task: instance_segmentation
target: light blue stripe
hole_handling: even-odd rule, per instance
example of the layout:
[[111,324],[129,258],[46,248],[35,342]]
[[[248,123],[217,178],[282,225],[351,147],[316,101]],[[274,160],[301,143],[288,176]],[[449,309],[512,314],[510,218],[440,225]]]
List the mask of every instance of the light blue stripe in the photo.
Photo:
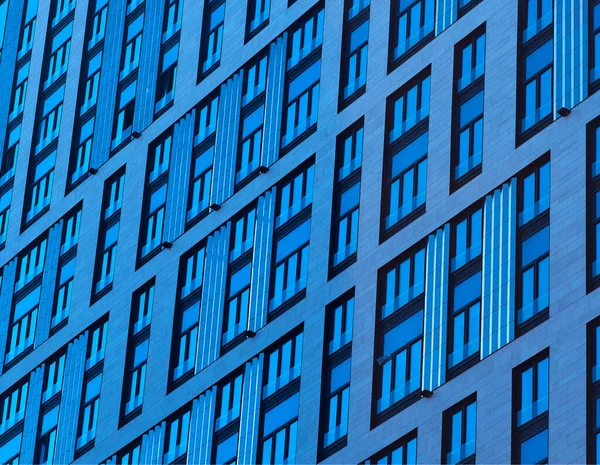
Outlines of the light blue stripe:
[[120,69],[120,60],[125,21],[126,5],[126,0],[110,0],[107,16],[107,23],[111,26],[106,28],[103,50],[103,60],[96,109],[96,128],[106,128],[102,131],[97,131],[93,140],[91,167],[98,168],[108,160],[111,147],[113,121],[115,110],[117,87]]
[[200,371],[218,358],[220,352],[222,325],[222,314],[224,306],[228,258],[229,252],[230,222],[209,236],[207,241],[204,283],[202,297],[198,344],[198,358],[196,366],[196,372]]
[[450,242],[450,225],[446,224],[440,229],[429,236],[426,251],[426,271],[424,317],[422,388],[432,391],[445,382],[446,368],[446,352],[448,301],[449,246]]
[[588,2],[584,0],[555,0],[554,19],[554,68],[555,72],[554,95],[554,116],[559,108],[564,107],[571,108],[579,103],[587,97],[589,77],[588,64]]
[[458,10],[458,0],[437,0],[437,4],[435,22],[435,35],[437,36],[441,33],[457,20]]
[[216,393],[216,387],[212,387],[193,401],[191,413],[188,450],[188,458],[187,463],[192,464],[211,464],[212,439],[215,421]]
[[172,242],[184,232],[187,208],[188,190],[190,179],[190,170],[192,154],[194,123],[196,110],[194,109],[183,118],[176,123],[173,130],[173,146],[171,152],[171,158],[169,170],[168,188],[165,224],[165,241]]
[[482,270],[483,279],[482,286],[482,335],[480,357],[484,358],[514,339],[515,300],[516,232],[517,213],[516,208],[516,177],[486,197],[484,208],[484,224]]
[[282,104],[284,91],[286,59],[287,32],[270,45],[269,53],[265,99],[265,114],[262,162],[265,166],[270,166],[278,159],[279,153],[281,133]]
[[134,131],[142,132],[153,121],[156,93],[156,85],[158,73],[158,67],[162,34],[163,17],[165,4],[164,0],[146,0],[144,20],[145,20],[142,42],[138,78],[139,82],[137,87],[136,106],[134,118]]
[[234,187],[236,163],[241,101],[242,97],[243,69],[221,86],[218,113],[215,146],[214,167],[213,171],[211,196],[213,202],[220,204],[233,195]]
[[58,267],[58,261],[60,253],[60,246],[62,234],[63,221],[62,219],[50,229],[43,273],[42,286],[36,331],[34,343],[36,348],[49,338],[51,320]]
[[237,463],[239,465],[250,465],[258,463],[257,456],[257,447],[259,426],[262,385],[264,361],[264,354],[262,353],[247,363],[244,370],[242,402],[240,416],[239,441]]

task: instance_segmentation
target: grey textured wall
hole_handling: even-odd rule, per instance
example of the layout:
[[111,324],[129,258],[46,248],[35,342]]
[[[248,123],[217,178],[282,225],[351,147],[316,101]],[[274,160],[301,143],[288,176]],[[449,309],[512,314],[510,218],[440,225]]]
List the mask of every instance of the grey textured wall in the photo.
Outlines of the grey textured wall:
[[[221,66],[196,87],[202,2],[185,0],[174,107],[145,129],[143,134],[105,163],[98,173],[64,197],[79,68],[69,67],[51,211],[20,235],[19,230],[28,156],[19,156],[7,248],[0,252],[2,266],[82,199],[84,203],[69,324],[0,378],[1,393],[105,314],[111,312],[95,447],[74,463],[99,463],[216,383],[220,378],[303,322],[305,331],[299,417],[296,463],[316,463],[324,306],[354,285],[356,289],[348,445],[324,463],[357,463],[418,426],[418,464],[440,463],[441,412],[477,390],[477,463],[510,463],[511,368],[550,345],[550,463],[585,463],[585,324],[597,314],[597,291],[586,296],[585,273],[585,124],[599,113],[600,94],[592,95],[577,106],[569,117],[557,120],[515,151],[517,0],[482,2],[388,76],[387,65],[390,1],[372,1],[366,94],[338,115],[337,111],[342,22],[342,0],[326,0],[318,131],[242,190],[224,202],[221,209],[194,226],[148,264],[135,271],[138,233],[148,144],[304,13],[315,0],[299,0],[286,11],[287,1],[272,0],[270,24],[244,47],[246,0],[227,0]],[[422,400],[370,431],[376,284],[377,269],[436,229],[550,149],[551,155],[550,262],[550,320],[505,346],[463,374],[438,388],[432,398]],[[315,152],[316,156],[307,298],[240,345],[211,364],[165,398],[179,257]],[[430,63],[432,68],[427,196],[427,212],[384,243],[379,245],[379,225],[386,97]],[[483,173],[449,198],[449,176],[453,50],[456,43],[485,21],[487,30]],[[364,114],[365,118],[358,253],[358,262],[328,282],[327,278],[335,136]],[[156,274],[156,287],[144,405],[143,413],[117,432],[131,293]],[[127,170],[113,291],[89,307],[103,182],[126,162]],[[22,135],[22,154],[30,147],[49,1],[41,2],[39,10]],[[75,15],[70,63],[79,63],[87,2],[80,0]]]

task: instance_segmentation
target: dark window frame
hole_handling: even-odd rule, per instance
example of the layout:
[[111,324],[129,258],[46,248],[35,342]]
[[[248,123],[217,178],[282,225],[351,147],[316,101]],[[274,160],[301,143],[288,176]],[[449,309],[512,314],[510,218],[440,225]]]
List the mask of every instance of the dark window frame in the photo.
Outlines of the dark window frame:
[[[455,414],[462,412],[463,418],[461,425],[461,439],[466,441],[467,429],[467,425],[466,416],[468,407],[475,404],[477,413],[477,393],[474,392],[453,406],[445,410],[442,414],[442,431],[441,464],[448,464],[448,455],[452,452],[451,439],[454,432],[452,428],[452,419]],[[476,448],[474,453],[457,462],[459,464],[476,464]],[[466,443],[461,441],[461,447]],[[475,424],[477,424],[477,418],[475,418]],[[474,439],[476,439],[476,434]]]
[[[524,242],[545,228],[550,228],[550,208],[538,214],[524,224],[520,225],[520,216],[523,211],[524,199],[524,183],[526,178],[535,173],[536,196],[540,194],[540,168],[547,164],[551,170],[549,151],[529,165],[517,175],[517,226],[515,262],[516,281],[515,292],[515,337],[519,337],[531,330],[548,319],[550,305],[538,311],[531,317],[519,324],[518,319],[519,312],[522,308],[523,288],[523,274],[531,268],[535,267],[535,287],[537,291],[539,274],[537,265],[546,258],[550,259],[550,247],[547,253],[539,256],[532,262],[522,266],[522,246]],[[550,288],[548,283],[549,293]]]
[[[340,75],[338,105],[338,113],[342,111],[359,98],[366,92],[366,81],[368,70],[366,71],[364,84],[358,87],[346,97],[345,90],[349,83],[350,76],[350,72],[360,68],[359,62],[364,58],[368,65],[368,49],[370,26],[370,3],[361,10],[353,17],[349,19],[349,13],[352,6],[352,0],[345,0],[344,5],[344,20],[342,36],[342,49],[340,61]],[[356,47],[353,52],[351,49],[351,37],[353,32],[361,27],[367,22],[367,39],[361,45]],[[350,61],[353,56],[357,56],[357,64],[354,70],[350,70]]]
[[550,349],[546,348],[516,367],[512,371],[512,410],[511,423],[512,427],[511,454],[511,462],[515,464],[521,463],[520,456],[520,447],[522,443],[542,432],[549,429],[549,411],[544,412],[528,421],[522,425],[518,427],[518,418],[521,396],[521,374],[533,367],[532,384],[534,392],[538,383],[537,376],[537,364],[546,358],[550,364]]
[[[330,235],[329,267],[328,280],[330,280],[355,263],[357,259],[358,247],[358,233],[360,217],[360,187],[362,172],[362,155],[364,152],[364,116],[362,116],[339,134],[336,139],[334,183]],[[342,260],[335,264],[336,245],[339,235],[341,217],[340,215],[341,199],[343,194],[359,183],[359,201],[357,205],[343,215],[344,218],[348,218],[352,215],[354,211],[358,211],[357,226],[357,242],[356,251],[350,254]],[[345,176],[341,179],[340,172],[345,166],[344,161],[346,142],[349,138],[352,140],[350,149],[351,153],[351,159],[356,160],[356,154],[359,150],[361,154],[360,164]],[[358,147],[358,134],[362,131],[361,148]],[[351,226],[350,221],[347,225]]]
[[[465,125],[461,125],[461,110],[463,105],[481,92],[485,98],[485,72],[486,50],[486,22],[484,22],[454,46],[454,68],[453,91],[452,118],[451,157],[450,190],[451,194],[479,175],[482,171],[482,161],[462,175],[457,177],[456,172],[459,165],[460,155],[460,136],[468,126],[470,130],[469,141],[469,160],[475,155],[471,151],[474,145],[474,131],[473,126],[479,122],[483,125],[485,110],[485,102],[482,102],[482,110],[481,115],[470,121]],[[465,87],[461,89],[459,84],[462,77],[463,53],[468,46],[472,46],[472,64],[476,64],[476,44],[480,37],[484,37],[484,72]],[[482,153],[483,151],[483,126],[482,128]]]
[[[379,240],[380,244],[384,242],[425,213],[427,206],[426,200],[402,218],[386,229],[387,218],[391,212],[391,189],[393,184],[398,181],[409,171],[414,170],[413,178],[418,178],[418,171],[421,164],[428,161],[428,153],[417,160],[411,165],[406,167],[396,176],[392,177],[393,157],[425,134],[429,141],[429,114],[392,141],[391,136],[394,129],[395,104],[398,99],[403,98],[403,118],[406,114],[408,105],[406,97],[411,89],[417,86],[417,107],[422,109],[423,89],[423,84],[431,75],[431,65],[428,65],[386,98],[385,123],[385,135],[381,203]],[[413,194],[418,188],[416,181],[413,186]],[[427,178],[425,178],[425,194],[427,189]]]

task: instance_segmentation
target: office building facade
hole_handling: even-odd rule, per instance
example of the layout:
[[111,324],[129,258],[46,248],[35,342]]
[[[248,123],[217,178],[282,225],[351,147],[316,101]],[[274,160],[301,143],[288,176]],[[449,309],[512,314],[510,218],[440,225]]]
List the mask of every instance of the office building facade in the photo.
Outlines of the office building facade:
[[8,464],[267,464],[598,463],[600,459],[600,290],[600,1],[587,0],[0,0],[0,462]]

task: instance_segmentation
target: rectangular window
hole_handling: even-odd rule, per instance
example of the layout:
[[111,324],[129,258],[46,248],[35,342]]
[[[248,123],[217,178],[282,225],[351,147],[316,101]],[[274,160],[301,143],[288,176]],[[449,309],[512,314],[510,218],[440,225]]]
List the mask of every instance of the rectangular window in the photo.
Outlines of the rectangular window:
[[479,356],[481,311],[481,293],[482,279],[481,270],[453,285],[450,302],[451,312],[449,321],[448,370],[455,369],[470,362],[476,362]]
[[154,278],[135,291],[132,297],[132,302],[127,346],[128,346],[126,359],[125,374],[123,382],[123,396],[121,410],[121,426],[140,414],[142,410],[146,375],[146,368],[150,336],[150,324],[154,300],[155,281]]
[[413,465],[417,464],[417,429],[404,436],[377,453],[368,459],[362,462],[361,465]]
[[112,139],[111,149],[116,151],[122,144],[129,141],[133,131],[133,126],[136,98],[137,80],[135,80],[120,90],[117,97],[117,103],[115,116],[113,124]]
[[181,24],[183,4],[183,0],[165,0],[165,9],[162,40],[163,44],[176,34],[180,30]]
[[387,101],[386,132],[386,146],[385,150],[381,228],[382,241],[425,212],[427,174],[427,169],[430,80],[430,69],[427,68],[389,97]]
[[226,4],[226,0],[210,0],[205,4],[202,31],[199,72],[198,73],[198,82],[203,79],[219,66],[221,55]]
[[81,203],[72,210],[63,218],[64,224],[60,251],[62,255],[66,254],[68,251],[73,250],[78,243],[81,221]]
[[452,237],[451,260],[450,271],[454,273],[481,257],[483,236],[483,208],[476,204],[474,212],[469,212],[464,216],[455,221],[453,225]]
[[34,338],[40,301],[41,287],[42,286],[38,285],[19,300],[14,303],[10,322],[9,326],[5,359],[5,364],[10,364],[23,354],[29,351],[33,348]]
[[223,323],[222,348],[221,353],[230,349],[239,343],[247,334],[250,305],[252,266],[252,252],[256,215],[256,210],[253,206],[249,211],[232,220],[233,228],[230,245],[227,285]]
[[102,373],[97,373],[95,369],[93,373],[87,373],[85,376],[81,408],[80,412],[78,430],[76,444],[76,455],[79,456],[92,447],[94,443],[95,438],[101,387],[102,377]]
[[459,43],[455,48],[452,141],[451,149],[452,153],[451,184],[451,190],[456,190],[481,172],[483,137],[484,84],[485,58],[485,24]]
[[100,51],[94,56],[90,58],[88,65],[83,96],[83,101],[80,107],[80,114],[85,114],[90,108],[96,104],[97,100],[100,78],[100,72],[102,60],[102,52]]
[[287,98],[284,111],[285,123],[283,126],[285,131],[282,141],[282,147],[285,147],[301,135],[315,129],[317,121],[321,70],[321,61],[317,60],[309,67],[298,76],[290,80],[287,89]]
[[512,448],[512,463],[519,464],[539,464],[548,462],[548,431],[549,417],[548,413],[549,365],[549,350],[547,349],[517,367],[513,371],[513,377]]
[[587,463],[592,464],[596,464],[600,463],[600,319],[596,318],[587,324],[587,429]]
[[69,257],[61,257],[59,260],[58,274],[55,294],[55,298],[51,320],[51,333],[56,331],[65,324],[70,313],[70,307],[73,285],[73,281],[75,273],[75,257],[71,258]]
[[28,205],[24,219],[24,226],[30,225],[33,221],[47,211],[49,207],[51,196],[54,176],[56,149],[41,160],[32,160],[35,165],[30,170],[28,177],[28,188],[26,194],[26,205]]
[[321,395],[321,404],[319,446],[319,462],[344,447],[347,441],[349,401],[351,362],[352,346],[351,348],[354,304],[354,289],[352,289],[326,307],[325,320],[325,338]]
[[89,31],[88,50],[90,50],[97,44],[104,39],[104,36],[106,31],[108,7],[108,0],[95,0],[95,8],[92,9],[90,3],[90,11],[93,13],[91,30]]
[[192,175],[190,178],[190,188],[188,198],[187,227],[189,228],[195,224],[208,213],[208,209],[210,205],[210,197],[212,181],[212,172],[214,156],[214,144],[202,151],[196,151],[193,156],[192,163]]
[[553,0],[523,0],[521,7],[525,10],[522,38],[523,43],[527,42],[549,28],[553,21]]
[[69,13],[75,9],[76,1],[74,0],[58,0],[53,2],[51,7],[52,27],[56,26],[59,22],[65,18]]
[[345,9],[342,45],[342,54],[339,99],[339,110],[344,108],[365,92],[366,88],[368,43],[370,7],[369,2],[361,2],[355,6],[356,0],[345,0]]
[[312,196],[314,167],[312,159],[310,165],[291,175],[291,179],[284,180],[277,190],[276,215],[276,228],[275,232],[270,291],[269,318],[274,318],[305,296],[308,267],[308,261],[312,204]]
[[209,141],[214,141],[214,137],[216,129],[219,99],[219,95],[212,95],[203,100],[196,108],[196,115],[194,125],[194,146],[196,150],[197,148],[211,143]]
[[243,374],[238,374],[223,382],[218,386],[217,401],[217,409],[215,417],[215,431],[218,432],[227,426],[239,419],[242,399],[242,390]]
[[246,33],[246,42],[247,42],[269,24],[269,17],[271,0],[249,0],[247,8]]
[[302,342],[302,333],[297,333],[281,343],[277,343],[273,349],[267,352],[265,359],[266,364],[264,372],[263,393],[260,411],[261,415],[258,457],[263,464],[294,463],[295,459],[299,402]]
[[138,247],[138,267],[154,256],[161,250],[163,242],[163,230],[166,208],[168,174],[172,143],[172,130],[170,129],[157,140],[149,146],[148,157],[148,162],[146,170],[146,185],[144,191],[144,203],[142,209],[142,214]]
[[47,239],[45,234],[44,236],[28,246],[24,251],[19,254],[19,261],[16,275],[17,277],[15,284],[15,293],[21,290],[27,285],[32,282],[41,275],[44,268],[47,244]]
[[590,84],[590,94],[598,90],[600,83],[600,0],[591,0],[589,3],[589,42]]
[[211,96],[200,103],[196,108],[194,136],[194,145],[190,170],[191,174],[189,187],[186,220],[186,231],[208,214],[211,203],[212,172],[215,152],[215,140],[216,122],[218,110],[218,96]]
[[73,150],[71,158],[70,176],[69,178],[70,186],[74,187],[78,181],[83,179],[90,171],[90,166],[95,118],[91,117],[80,127],[75,129],[76,137],[74,140]]
[[245,69],[239,135],[238,150],[236,166],[235,188],[239,189],[245,185],[257,175],[261,163],[265,114],[265,96],[268,54],[259,54]]
[[29,62],[27,62],[22,66],[20,67],[16,74],[11,100],[9,117],[9,121],[12,121],[22,114],[24,106],[28,82],[29,66]]
[[373,422],[379,424],[417,400],[421,389],[421,380],[424,296],[425,268],[425,250],[421,244],[409,251],[381,269],[378,274],[378,300],[377,311],[373,401]]
[[94,273],[94,283],[92,291],[92,301],[96,301],[112,289],[116,259],[117,246],[120,224],[120,219],[122,200],[124,188],[125,168],[120,169],[105,182],[104,187],[102,206],[102,214],[99,227],[98,241]]
[[0,250],[4,247],[6,240],[8,230],[8,226],[10,215],[10,211],[12,196],[12,189],[7,190],[7,191],[0,195]]
[[482,1],[480,0],[459,0],[458,3],[458,17],[460,18],[463,16],[474,7]]
[[336,150],[334,196],[330,245],[330,260],[329,277],[331,278],[356,261],[358,241],[358,229],[361,171],[364,131],[364,118],[362,118],[339,135],[336,142]]
[[179,51],[179,43],[177,43],[161,53],[159,72],[157,83],[157,91],[155,107],[155,114],[161,112],[173,102],[177,69],[177,63]]
[[60,404],[55,406],[43,408],[40,414],[38,438],[36,444],[35,458],[36,457],[35,463],[42,465],[49,465],[53,464],[56,445],[58,422]]
[[447,342],[448,353],[447,364],[447,378],[450,379],[465,371],[479,361],[481,312],[482,271],[483,211],[482,204],[478,203],[451,223],[450,267],[449,284],[449,307]]
[[517,118],[517,144],[522,143],[552,122],[554,57],[553,36],[553,0],[520,0],[519,30],[520,34],[518,53]]
[[434,37],[435,6],[435,0],[393,0],[391,3],[390,26],[390,44],[388,70],[390,71],[394,69]]
[[475,463],[476,441],[476,423],[477,419],[476,394],[473,394],[456,405],[443,412],[442,443],[442,452],[441,463],[451,465],[467,463]]
[[170,378],[169,389],[173,389],[187,380],[194,374],[196,360],[199,318],[205,256],[204,244],[200,243],[181,257],[179,266],[177,303],[176,303],[171,352]]
[[137,69],[141,53],[142,36],[144,24],[144,14],[141,14],[133,19],[127,18],[126,32],[124,36],[124,42],[121,56],[120,79],[122,81],[133,71]]
[[166,430],[164,446],[163,464],[170,464],[184,457],[187,452],[191,412],[188,406],[183,409],[166,421]]
[[51,358],[47,363],[47,369],[44,374],[44,379],[42,391],[42,405],[47,402],[55,396],[62,390],[63,380],[66,358],[66,351],[61,352]]
[[49,42],[50,48],[46,50],[47,61],[45,65],[46,66],[44,86],[45,91],[48,87],[59,79],[66,72],[69,58],[71,37],[73,26],[72,21],[58,32],[52,32],[52,38]]
[[19,41],[19,49],[17,59],[21,59],[23,57],[32,49],[35,29],[38,1],[36,0],[27,0],[25,3],[24,10],[25,14],[23,19]]
[[286,91],[284,101],[284,119],[282,125],[283,134],[281,146],[283,150],[290,149],[292,142],[298,142],[301,136],[305,137],[311,132],[316,129],[318,110],[321,69],[321,50],[324,12],[321,3],[315,9],[299,20],[299,24],[292,27],[288,39],[287,67],[286,78]]
[[12,387],[0,397],[0,435],[2,435],[23,420],[25,416],[25,410],[29,385],[28,380],[19,382],[17,385]]
[[288,71],[294,68],[308,56],[321,47],[323,36],[323,31],[324,11],[322,5],[319,4],[316,9],[308,13],[298,21],[298,24],[292,26],[289,36],[289,46],[287,66]]
[[587,166],[587,200],[586,205],[587,213],[586,250],[587,260],[587,289],[589,293],[600,285],[600,144],[600,118],[596,118],[587,125],[586,136]]
[[244,115],[241,119],[241,143],[237,160],[236,179],[236,187],[239,188],[251,179],[252,175],[256,173],[259,167],[262,153],[263,133],[263,129],[265,114],[265,107],[263,102],[263,104],[246,112],[244,110]]
[[90,174],[91,162],[96,106],[100,85],[100,76],[103,58],[104,38],[108,12],[108,0],[92,0],[88,8],[88,15],[86,23],[85,42],[88,47],[84,47],[77,96],[77,112],[76,112],[69,164],[69,174],[67,180],[67,192],[69,192],[81,182]]
[[213,458],[211,462],[218,465],[230,465],[237,463],[238,443],[240,424],[240,413],[242,398],[242,392],[243,374],[235,374],[217,385],[217,395],[215,421],[213,441]]
[[549,246],[550,164],[546,155],[534,168],[519,176],[518,217],[517,234],[518,238],[517,251],[517,284],[516,288],[517,306],[517,333],[522,334],[541,322],[548,318],[549,292]]
[[15,167],[20,145],[20,138],[21,126],[20,124],[8,132],[4,155],[0,165],[0,183],[4,183],[7,182],[13,178],[15,171]]
[[38,154],[45,148],[58,138],[61,123],[63,102],[65,86],[63,85],[46,98],[40,112],[38,112],[38,117],[36,123],[38,129],[34,132],[37,136],[37,142],[35,148],[35,154]]
[[105,321],[93,329],[88,336],[88,342],[86,364],[86,371],[94,367],[101,367],[101,363],[104,359],[106,345],[108,321]]

